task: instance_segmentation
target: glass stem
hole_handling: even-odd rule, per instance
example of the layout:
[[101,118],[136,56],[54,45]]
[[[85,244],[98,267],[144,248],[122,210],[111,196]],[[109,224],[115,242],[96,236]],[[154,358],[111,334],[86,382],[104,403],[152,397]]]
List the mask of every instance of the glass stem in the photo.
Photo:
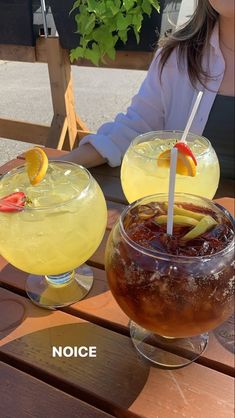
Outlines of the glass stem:
[[47,281],[52,285],[56,286],[57,285],[62,285],[67,283],[73,278],[74,274],[74,270],[71,270],[71,271],[56,275],[49,275],[45,276]]

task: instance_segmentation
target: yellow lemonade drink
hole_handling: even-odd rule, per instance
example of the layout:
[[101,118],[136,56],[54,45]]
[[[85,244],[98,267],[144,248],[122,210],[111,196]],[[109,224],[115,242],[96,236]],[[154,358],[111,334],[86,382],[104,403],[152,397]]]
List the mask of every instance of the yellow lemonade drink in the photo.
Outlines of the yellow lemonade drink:
[[[178,131],[160,131],[158,132],[152,132],[139,136],[133,140],[124,157],[121,169],[121,180],[124,193],[127,199],[130,203],[140,198],[157,193],[167,193],[169,184],[169,168],[158,165],[158,156],[167,149],[171,149],[182,136],[183,133]],[[175,191],[178,192],[190,193],[211,199],[213,198],[218,186],[220,173],[218,160],[216,154],[209,141],[205,138],[190,133],[187,137],[187,143],[195,156],[197,161],[196,176],[193,177],[176,174],[176,180]]]
[[16,267],[26,272],[38,275],[55,275],[70,271],[81,265],[94,253],[101,241],[106,227],[107,219],[107,212],[105,200],[101,189],[87,170],[80,166],[62,161],[50,162],[46,175],[41,182],[34,186],[30,184],[24,165],[11,171],[0,180],[0,198],[14,192],[23,191],[27,198],[27,203],[22,210],[11,213],[0,211],[0,254]]

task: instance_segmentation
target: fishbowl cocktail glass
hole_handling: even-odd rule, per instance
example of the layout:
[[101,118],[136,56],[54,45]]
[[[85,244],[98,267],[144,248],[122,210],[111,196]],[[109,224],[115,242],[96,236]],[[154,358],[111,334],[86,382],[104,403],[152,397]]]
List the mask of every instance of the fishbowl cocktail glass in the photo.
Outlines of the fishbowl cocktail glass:
[[[157,161],[160,154],[167,149],[171,149],[182,136],[184,132],[176,131],[157,131],[147,133],[139,136],[133,140],[126,153],[123,159],[121,170],[121,180],[124,193],[127,199],[130,203],[142,197],[157,193],[167,193],[169,185],[169,168],[160,166]],[[214,197],[218,186],[220,172],[218,160],[216,154],[209,141],[203,137],[189,133],[187,136],[187,143],[193,152],[197,160],[197,168],[195,177],[186,176],[178,174],[176,176],[176,192],[193,193],[211,199]]]
[[107,224],[107,210],[105,201],[102,191],[90,173],[83,167],[64,161],[51,161],[45,177],[38,185],[32,186],[29,181],[25,166],[21,166],[11,171],[2,177],[0,181],[0,198],[14,192],[23,191],[27,198],[27,204],[20,210],[13,212],[0,212],[0,254],[12,265],[30,274],[26,282],[26,290],[30,298],[39,305],[48,308],[54,308],[68,305],[77,301],[86,295],[92,286],[93,279],[88,267],[77,269],[95,252],[101,241]]
[[[180,367],[189,363],[198,358],[207,345],[208,337],[207,332],[221,324],[231,315],[233,310],[234,284],[234,235],[232,219],[228,212],[219,208],[209,200],[197,196],[177,193],[175,197],[176,212],[181,214],[181,223],[185,220],[186,224],[174,224],[173,236],[166,234],[166,224],[162,223],[167,211],[167,195],[162,194],[149,196],[134,203],[125,210],[113,229],[106,247],[106,271],[111,291],[118,304],[131,320],[130,332],[134,345],[144,357],[161,366]],[[187,225],[191,213],[198,218],[213,219],[215,226],[187,242],[185,235],[195,227]],[[195,225],[200,221],[190,218]]]

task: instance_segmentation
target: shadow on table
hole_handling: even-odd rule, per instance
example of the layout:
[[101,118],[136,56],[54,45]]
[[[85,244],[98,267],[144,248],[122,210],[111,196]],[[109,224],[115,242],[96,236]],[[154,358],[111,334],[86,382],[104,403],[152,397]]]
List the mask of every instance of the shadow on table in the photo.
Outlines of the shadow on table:
[[[52,314],[52,311],[41,309],[39,310],[35,305],[29,310],[29,303],[32,304],[26,299],[24,299],[15,294],[11,293],[4,288],[0,288],[0,341],[12,333],[23,324],[26,319],[38,318],[42,319]],[[30,326],[29,331],[30,333]]]
[[[91,323],[80,323],[53,327],[29,334],[8,343],[1,347],[0,353],[9,355],[23,361],[26,369],[36,375],[40,368],[40,374],[48,383],[52,383],[56,380],[56,385],[86,401],[91,402],[91,398],[96,397],[101,404],[107,403],[126,409],[134,402],[143,388],[148,378],[150,367],[140,359],[129,338]],[[96,357],[66,357],[75,346],[96,347]],[[52,357],[52,346],[66,348],[61,357]]]
[[234,334],[235,336],[234,319],[234,315],[233,315],[225,322],[214,330],[213,332],[216,338],[219,342],[224,348],[232,353],[235,353]]
[[[28,318],[36,317],[44,318],[53,312],[49,310],[39,309],[35,305],[31,304],[28,299],[24,298],[25,294],[24,289],[24,284],[28,274],[15,268],[9,264],[3,259],[1,257],[1,265],[3,265],[0,274],[0,341],[9,335],[17,328]],[[19,296],[20,293],[23,296]]]
[[[1,341],[5,338],[10,335],[18,328],[22,325],[27,318],[40,318],[43,322],[43,318],[52,314],[52,311],[41,310],[40,314],[36,311],[32,311],[28,312],[27,305],[13,297],[2,297],[2,289],[0,292],[0,347],[1,345]],[[32,316],[32,312],[36,314]],[[30,329],[27,331],[30,332]]]
[[25,305],[13,297],[9,297],[6,295],[2,295],[2,288],[0,294],[0,340],[5,337],[9,334],[15,329],[24,321],[26,313]]

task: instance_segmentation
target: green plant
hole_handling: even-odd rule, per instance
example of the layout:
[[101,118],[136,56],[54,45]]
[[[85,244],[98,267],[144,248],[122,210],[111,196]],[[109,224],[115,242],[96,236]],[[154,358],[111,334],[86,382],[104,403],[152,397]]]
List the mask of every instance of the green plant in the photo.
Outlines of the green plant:
[[72,61],[81,58],[85,58],[97,65],[101,62],[105,62],[105,56],[115,60],[115,46],[119,38],[124,44],[127,42],[128,32],[131,28],[134,30],[137,43],[139,43],[139,34],[142,24],[144,14],[151,15],[154,7],[159,13],[160,7],[158,0],[76,0],[73,6],[72,10],[77,12],[75,16],[77,27],[77,31],[80,35],[80,42],[77,48],[71,50],[70,57]]

